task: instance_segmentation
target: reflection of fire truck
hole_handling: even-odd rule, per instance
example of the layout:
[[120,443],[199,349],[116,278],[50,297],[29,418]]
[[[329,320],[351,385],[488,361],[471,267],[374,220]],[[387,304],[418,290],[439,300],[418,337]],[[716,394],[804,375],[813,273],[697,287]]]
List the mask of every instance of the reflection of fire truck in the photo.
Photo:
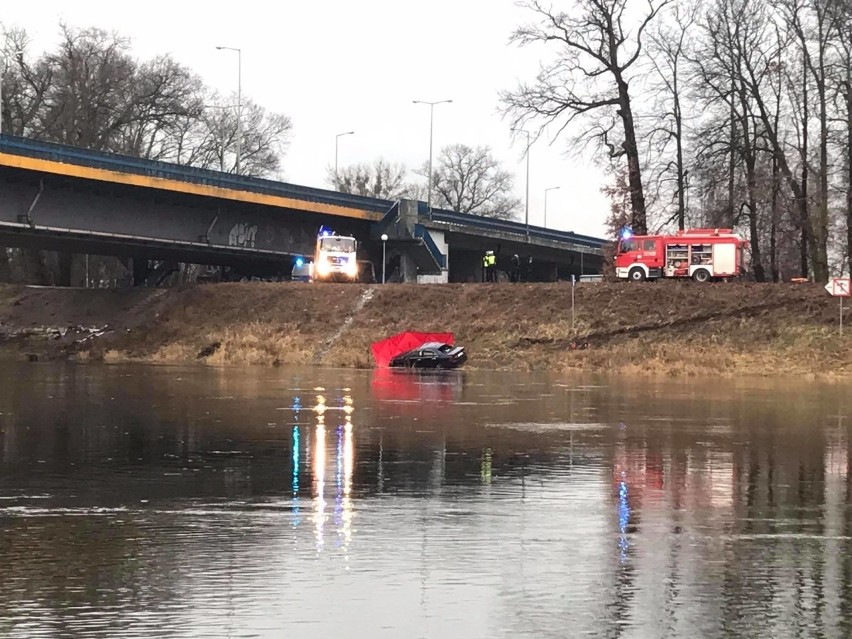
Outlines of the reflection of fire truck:
[[678,232],[673,235],[635,236],[628,232],[622,233],[615,259],[616,274],[620,278],[635,281],[660,278],[691,278],[699,283],[719,278],[737,277],[745,273],[747,241],[730,229],[694,229]]

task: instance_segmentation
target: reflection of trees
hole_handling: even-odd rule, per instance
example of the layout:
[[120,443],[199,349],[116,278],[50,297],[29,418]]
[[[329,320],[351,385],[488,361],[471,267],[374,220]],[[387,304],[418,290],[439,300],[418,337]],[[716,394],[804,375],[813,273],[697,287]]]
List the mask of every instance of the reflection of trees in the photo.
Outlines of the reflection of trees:
[[[825,397],[789,398],[773,394],[771,402],[730,397],[721,402],[675,402],[669,410],[677,419],[648,421],[647,405],[620,432],[613,450],[613,526],[619,529],[612,549],[627,560],[615,565],[613,598],[607,606],[613,621],[627,619],[683,634],[741,633],[766,636],[774,630],[797,625],[819,630],[831,636],[848,634],[841,627],[849,618],[850,570],[839,540],[849,534],[847,430],[838,430],[829,439],[820,423]],[[626,546],[621,546],[625,512],[628,520]],[[689,603],[690,623],[678,601]],[[697,618],[705,625],[698,629],[691,625]],[[657,617],[641,611],[658,610]]]
[[[615,636],[633,623],[679,636],[745,634],[764,637],[785,624],[816,628],[828,636],[843,636],[852,612],[852,559],[847,552],[852,498],[847,422],[824,428],[827,406],[849,406],[829,391],[740,395],[675,385],[657,393],[649,386],[544,392],[544,385],[506,389],[490,383],[420,389],[430,378],[407,379],[402,391],[432,400],[419,415],[410,413],[418,404],[375,394],[364,373],[312,372],[296,382],[281,371],[264,371],[247,381],[243,371],[112,368],[22,367],[14,384],[0,384],[0,494],[49,495],[37,504],[53,516],[27,519],[9,511],[0,545],[0,560],[8,567],[0,591],[14,601],[23,583],[30,598],[49,603],[58,619],[73,602],[113,605],[105,592],[144,593],[150,609],[164,608],[197,578],[187,566],[199,556],[239,584],[241,563],[282,537],[322,549],[325,561],[344,561],[359,545],[358,520],[375,494],[411,509],[407,520],[387,506],[388,526],[421,544],[424,596],[442,570],[460,570],[445,553],[448,539],[457,540],[471,570],[500,575],[499,596],[514,629],[537,628],[536,614],[554,611],[579,619],[573,629]],[[194,518],[191,511],[201,507],[230,513],[225,519]],[[578,603],[577,582],[593,588],[595,605]],[[58,507],[72,507],[89,514],[59,517]],[[257,524],[256,510],[272,514],[267,524]],[[89,511],[105,505],[115,509],[98,515]],[[370,503],[371,517],[385,504]]]

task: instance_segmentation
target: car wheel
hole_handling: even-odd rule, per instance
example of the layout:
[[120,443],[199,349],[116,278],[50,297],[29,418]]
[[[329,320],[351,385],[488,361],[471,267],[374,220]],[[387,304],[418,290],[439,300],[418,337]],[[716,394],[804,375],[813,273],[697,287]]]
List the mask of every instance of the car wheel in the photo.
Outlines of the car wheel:
[[697,269],[693,274],[693,278],[695,282],[704,283],[710,281],[711,277],[710,272],[705,269]]
[[639,282],[643,281],[647,278],[643,269],[638,267],[634,267],[629,271],[628,278],[631,281],[635,282]]

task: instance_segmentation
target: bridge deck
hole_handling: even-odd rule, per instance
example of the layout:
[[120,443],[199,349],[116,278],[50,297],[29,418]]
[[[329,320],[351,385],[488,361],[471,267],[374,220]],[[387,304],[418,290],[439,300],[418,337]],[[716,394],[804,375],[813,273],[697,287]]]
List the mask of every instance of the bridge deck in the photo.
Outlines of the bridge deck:
[[44,173],[164,190],[353,218],[377,220],[393,205],[392,201],[357,196],[263,179],[242,176],[174,164],[100,152],[6,135],[0,137],[0,165]]
[[[321,189],[150,160],[141,159],[8,135],[0,135],[0,166],[83,179],[101,181],[275,207],[380,222],[394,205],[393,201],[359,196]],[[606,240],[565,231],[560,231],[435,208],[430,215],[425,203],[420,202],[419,207],[420,221],[426,226],[461,234],[488,236],[498,234],[553,248],[601,254]]]

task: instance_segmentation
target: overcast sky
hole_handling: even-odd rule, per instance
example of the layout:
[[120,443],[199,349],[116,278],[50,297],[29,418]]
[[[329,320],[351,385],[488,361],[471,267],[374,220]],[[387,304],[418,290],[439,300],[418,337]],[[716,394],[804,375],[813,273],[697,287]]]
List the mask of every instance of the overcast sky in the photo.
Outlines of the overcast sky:
[[[56,44],[60,20],[76,27],[99,26],[130,38],[134,54],[142,60],[167,52],[198,73],[209,86],[225,94],[237,89],[237,54],[214,49],[218,44],[242,49],[242,93],[267,109],[288,114],[294,126],[284,166],[285,181],[326,188],[326,168],[334,164],[335,134],[353,130],[355,135],[339,138],[339,165],[371,161],[381,156],[412,169],[429,159],[429,106],[411,104],[413,100],[454,100],[435,107],[434,150],[451,143],[490,146],[498,159],[516,175],[515,192],[523,202],[525,184],[524,137],[513,138],[509,123],[498,114],[498,90],[515,88],[518,79],[534,79],[543,48],[520,48],[507,42],[513,28],[532,17],[511,0],[434,0],[418,3],[395,0],[332,0],[324,2],[287,1],[276,3],[248,0],[226,3],[150,0],[139,4],[94,0],[40,0],[36,2],[3,2],[2,25],[24,27],[33,39],[33,56]],[[547,227],[603,236],[608,203],[599,191],[607,177],[586,159],[570,155],[566,137],[549,144],[544,138],[532,146],[530,158],[529,223],[542,225],[545,188],[559,186],[547,196]]]

